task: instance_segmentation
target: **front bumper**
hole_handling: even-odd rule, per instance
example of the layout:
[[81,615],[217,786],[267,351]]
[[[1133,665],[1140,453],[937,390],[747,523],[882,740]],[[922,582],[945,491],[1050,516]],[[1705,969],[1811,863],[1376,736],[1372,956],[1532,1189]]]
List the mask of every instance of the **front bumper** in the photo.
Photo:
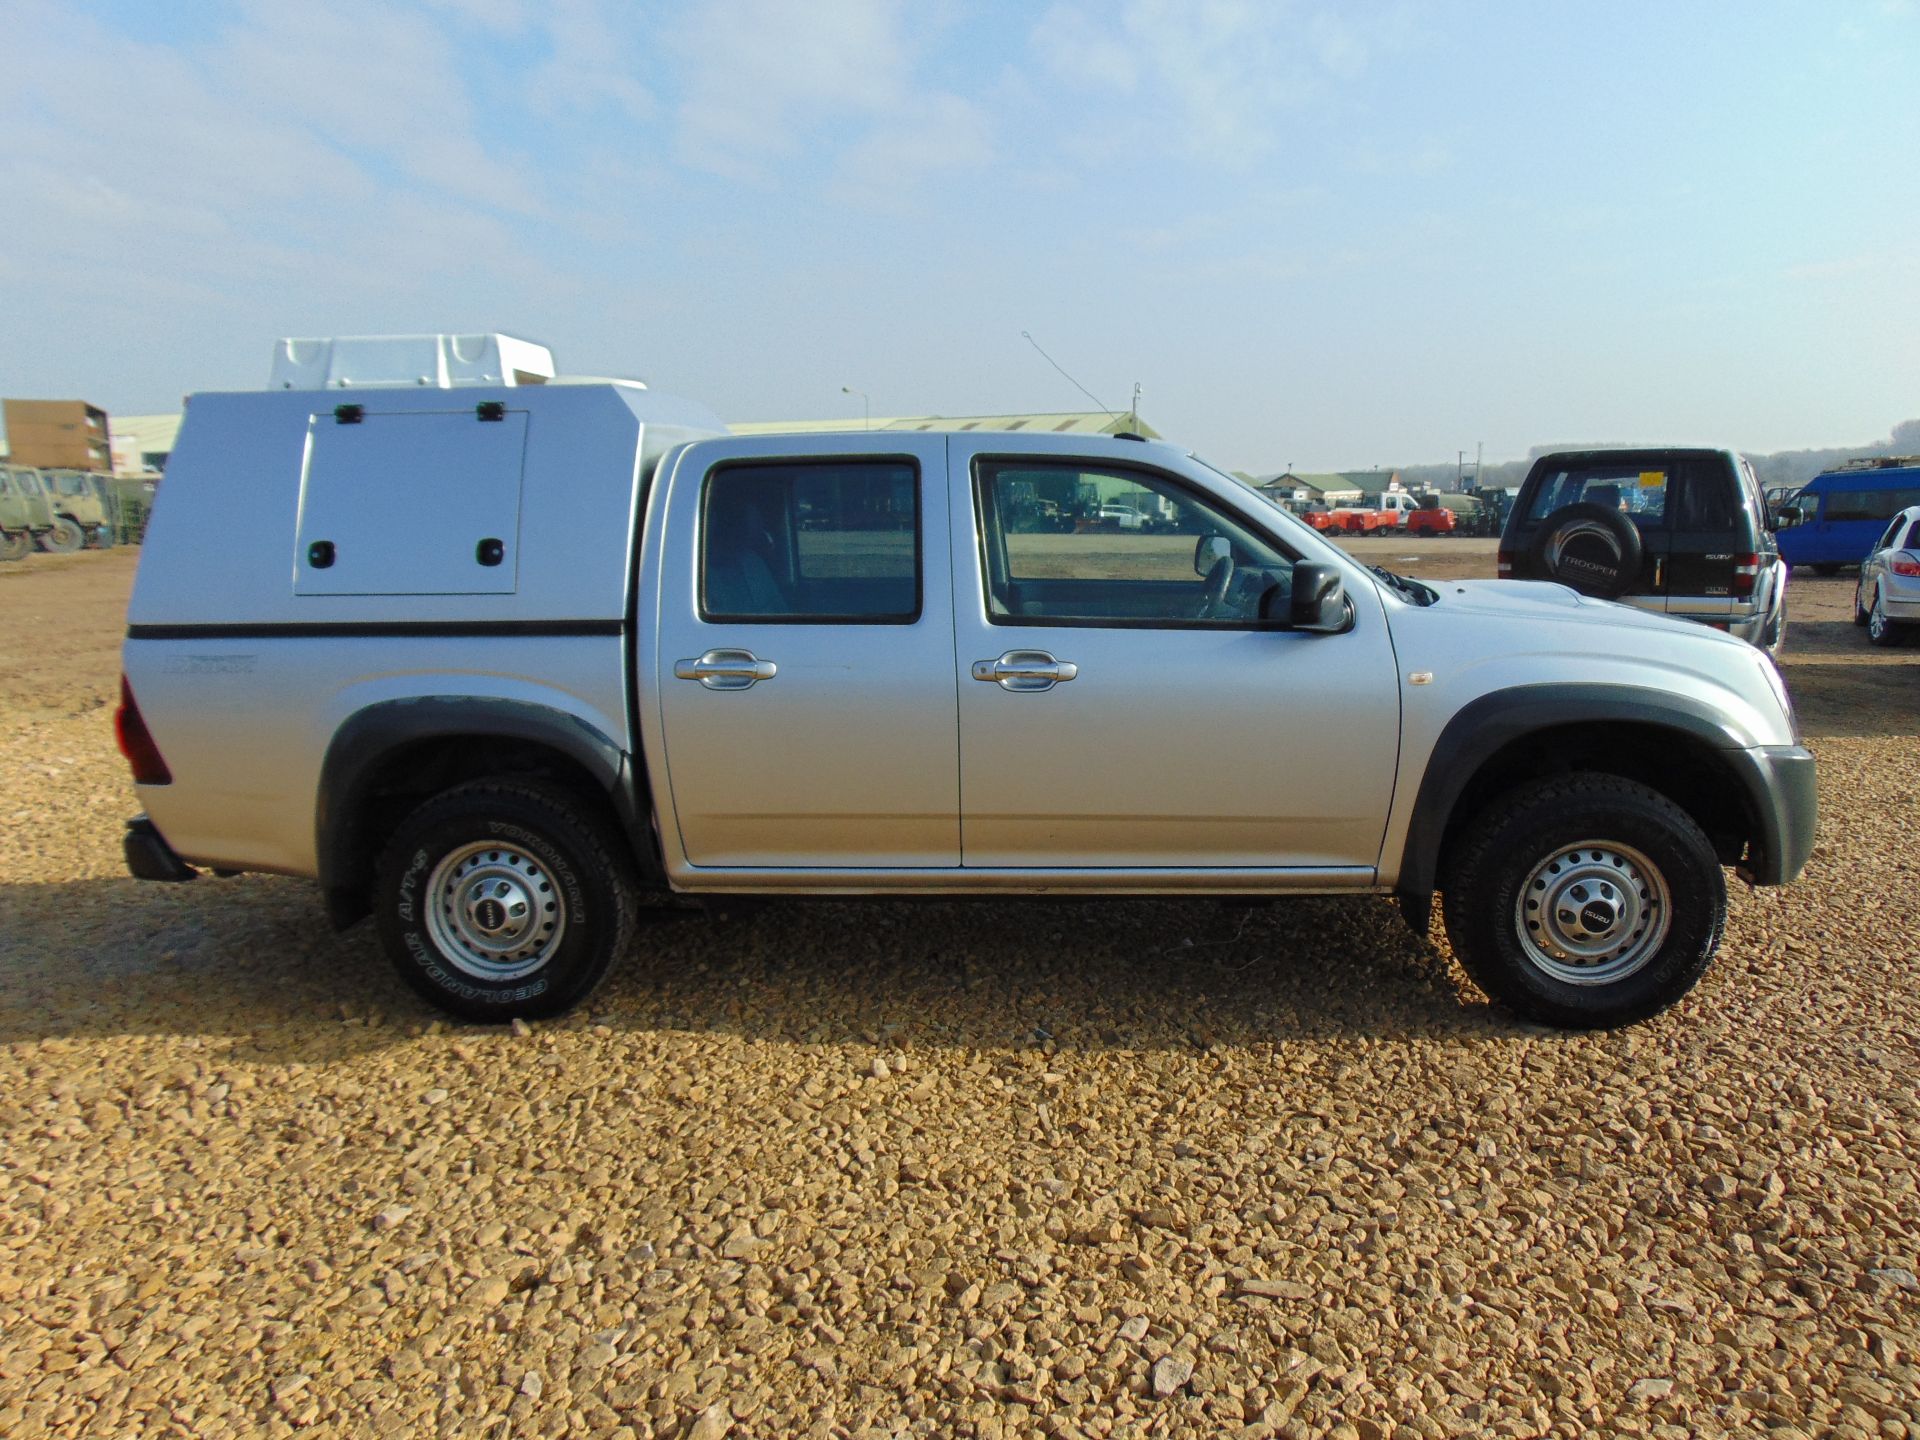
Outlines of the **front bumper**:
[[1723,752],[1738,771],[1757,825],[1756,835],[1738,872],[1753,885],[1782,885],[1797,879],[1812,852],[1818,815],[1816,763],[1811,752],[1800,746],[1767,746]]
[[198,872],[184,862],[165,839],[147,816],[139,815],[128,821],[124,842],[125,859],[130,872],[135,878],[165,882],[185,882],[197,878]]

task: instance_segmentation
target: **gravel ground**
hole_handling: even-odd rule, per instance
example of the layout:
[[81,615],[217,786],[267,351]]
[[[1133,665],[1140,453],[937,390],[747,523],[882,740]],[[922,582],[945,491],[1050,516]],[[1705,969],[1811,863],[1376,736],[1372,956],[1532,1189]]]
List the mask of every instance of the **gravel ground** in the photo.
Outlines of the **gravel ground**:
[[[1622,1034],[1567,1037],[1513,1024],[1466,987],[1440,938],[1417,944],[1384,900],[1322,901],[1244,910],[1204,903],[772,904],[659,923],[583,1015],[501,1032],[440,1023],[391,977],[369,933],[329,934],[309,885],[265,876],[157,887],[122,877],[117,835],[133,804],[107,724],[130,554],[35,558],[0,575],[0,1338],[0,1435],[25,1436],[433,1435],[1493,1436],[1607,1434],[1920,1437],[1920,1194],[1916,1194],[1920,648],[1874,653],[1847,622],[1845,582],[1797,578],[1789,674],[1822,761],[1824,827],[1801,885],[1735,895],[1726,946],[1705,983],[1675,1012]],[[1419,549],[1425,574],[1485,573],[1488,545],[1454,540]]]

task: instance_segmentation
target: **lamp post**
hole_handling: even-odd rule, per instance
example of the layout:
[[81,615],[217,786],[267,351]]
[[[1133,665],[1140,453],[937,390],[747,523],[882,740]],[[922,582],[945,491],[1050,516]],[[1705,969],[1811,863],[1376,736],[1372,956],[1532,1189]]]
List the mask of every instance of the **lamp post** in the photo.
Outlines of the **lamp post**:
[[859,390],[844,384],[841,388],[843,393],[850,395],[859,395],[863,402],[863,430],[870,430],[870,399],[866,392]]

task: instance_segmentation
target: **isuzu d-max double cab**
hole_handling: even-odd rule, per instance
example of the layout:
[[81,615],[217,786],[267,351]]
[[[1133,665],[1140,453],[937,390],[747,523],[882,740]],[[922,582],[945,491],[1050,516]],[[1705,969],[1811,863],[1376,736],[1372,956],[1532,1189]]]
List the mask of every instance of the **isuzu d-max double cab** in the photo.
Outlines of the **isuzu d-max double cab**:
[[[1668,1005],[1694,985],[1721,941],[1727,865],[1759,885],[1793,880],[1813,843],[1815,776],[1773,663],[1730,637],[1540,583],[1422,583],[1363,566],[1183,449],[1126,436],[924,431],[730,437],[704,411],[629,383],[433,384],[195,395],[153,516],[130,610],[119,732],[147,812],[127,832],[130,869],[151,880],[248,869],[316,878],[337,926],[371,914],[401,975],[439,1006],[483,1021],[554,1013],[578,1002],[634,941],[637,907],[660,895],[1395,895],[1421,934],[1437,891],[1452,944],[1479,985],[1518,1013],[1566,1027],[1627,1023]],[[1050,525],[1049,506],[1089,494],[1171,515],[1155,531]]]

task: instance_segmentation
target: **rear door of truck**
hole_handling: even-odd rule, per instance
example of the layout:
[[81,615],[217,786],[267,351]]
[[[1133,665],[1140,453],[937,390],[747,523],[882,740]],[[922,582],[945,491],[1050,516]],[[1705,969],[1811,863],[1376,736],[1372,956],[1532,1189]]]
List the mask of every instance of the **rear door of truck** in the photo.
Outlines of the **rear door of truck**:
[[644,704],[658,704],[673,822],[689,866],[716,868],[928,868],[960,864],[956,683],[954,677],[945,435],[764,437],[695,445],[659,481],[669,488],[649,506],[649,525],[662,522],[656,648]]

